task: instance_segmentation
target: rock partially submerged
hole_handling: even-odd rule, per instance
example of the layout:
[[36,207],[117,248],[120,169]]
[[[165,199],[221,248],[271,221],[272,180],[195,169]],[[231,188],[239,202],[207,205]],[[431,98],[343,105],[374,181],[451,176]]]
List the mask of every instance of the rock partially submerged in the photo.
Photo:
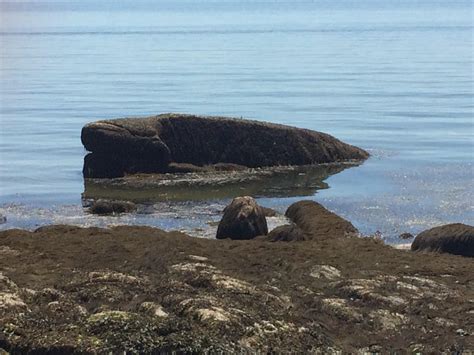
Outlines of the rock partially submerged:
[[264,211],[251,196],[247,196],[234,198],[233,200],[224,210],[224,214],[218,226],[217,235],[216,234],[217,239],[222,239],[227,238],[244,240],[245,239],[252,239],[258,236],[268,234],[268,229]]
[[7,219],[6,217],[0,214],[0,224],[6,223]]
[[418,234],[411,246],[412,251],[426,251],[452,254],[470,257],[474,257],[474,227],[469,225],[458,223],[440,226],[430,229]]
[[[99,121],[87,124],[82,130],[81,139],[86,149],[92,153],[85,157],[83,172],[84,178],[105,178],[120,177],[128,174],[176,171],[177,167],[173,163],[203,166],[221,163],[249,167],[262,167],[284,165],[305,165],[366,159],[369,155],[364,150],[342,142],[328,134],[286,126],[255,121],[217,117],[208,117],[180,114],[164,114],[156,116],[143,118],[129,118]],[[182,164],[177,170],[183,169]]]
[[307,201],[300,201],[293,204],[288,208],[285,215],[296,224],[305,232],[310,234],[312,238],[320,239],[325,238],[332,238],[356,236],[358,235],[358,230],[348,221],[328,210],[320,204],[314,201],[305,200]]
[[92,214],[103,215],[112,215],[116,214],[129,213],[135,211],[137,208],[135,204],[131,202],[125,201],[107,200],[103,199],[99,199],[98,201],[93,201],[91,206],[90,206],[89,210]]
[[[293,224],[280,226],[272,230],[263,240],[275,242],[282,241],[301,241],[317,239],[348,237],[358,236],[358,230],[348,221],[328,210],[320,204],[314,201],[300,201],[291,205],[286,211],[285,216],[291,220]],[[216,238],[221,239],[228,237],[232,239],[252,239],[258,236],[263,236],[267,235],[267,225],[265,217],[273,214],[260,207],[252,197],[247,196],[235,198],[232,202],[224,211],[224,215],[219,225]]]

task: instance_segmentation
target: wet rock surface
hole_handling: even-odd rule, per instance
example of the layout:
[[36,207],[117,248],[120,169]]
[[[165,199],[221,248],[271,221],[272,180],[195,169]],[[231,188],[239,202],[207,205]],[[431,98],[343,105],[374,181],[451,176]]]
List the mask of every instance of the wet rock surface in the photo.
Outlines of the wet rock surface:
[[316,201],[300,201],[290,205],[285,214],[293,222],[301,229],[310,235],[310,238],[317,239],[348,237],[358,236],[358,230],[348,221],[328,210]]
[[[353,238],[321,235],[321,228],[313,228],[313,218],[301,220],[306,227],[297,226],[309,234],[308,240],[295,243],[270,242],[264,239],[219,241],[189,237],[183,234],[144,227],[117,227],[109,229],[54,226],[40,228],[35,231],[11,230],[0,232],[0,347],[14,354],[32,351],[99,353],[219,352],[230,353],[242,352],[355,353],[379,352],[468,353],[474,349],[472,314],[474,294],[472,259],[448,254],[418,253],[397,250],[370,238]],[[305,203],[299,205],[293,216],[309,214],[332,217],[317,206]],[[340,233],[350,227],[341,217],[340,228],[331,230]]]
[[433,228],[418,234],[412,244],[411,249],[414,251],[424,251],[446,253],[470,257],[474,257],[474,227],[459,223],[454,224],[450,224]]
[[180,114],[164,114],[156,116],[141,118],[128,118],[93,122],[83,127],[81,135],[82,142],[86,149],[92,153],[86,156],[84,163],[83,174],[85,178],[108,178],[119,177],[129,174],[186,171],[196,171],[196,167],[217,164],[227,166],[262,167],[284,165],[304,165],[367,159],[368,153],[361,149],[342,142],[327,134],[286,126],[255,121],[217,117],[209,117]]
[[252,239],[258,236],[265,235],[268,233],[268,229],[264,211],[251,196],[247,196],[234,198],[232,201],[224,210],[224,215],[219,223],[216,236],[218,240],[227,238],[243,240],[248,239]]

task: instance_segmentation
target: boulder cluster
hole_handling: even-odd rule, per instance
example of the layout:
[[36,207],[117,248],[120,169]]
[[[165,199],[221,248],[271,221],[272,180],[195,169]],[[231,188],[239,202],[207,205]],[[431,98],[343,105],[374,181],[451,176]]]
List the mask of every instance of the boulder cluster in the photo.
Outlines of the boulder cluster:
[[[359,237],[359,231],[348,221],[328,210],[320,204],[314,201],[306,200],[297,202],[289,206],[284,215],[293,223],[279,226],[269,231],[266,218],[276,216],[277,212],[269,208],[261,206],[250,196],[235,197],[228,206],[224,209],[222,218],[218,225],[216,239],[246,240],[258,238],[274,242],[281,241],[292,241],[321,240],[329,238]],[[415,238],[411,246],[411,251],[445,253],[470,257],[474,257],[474,227],[466,224],[457,223],[431,228],[420,233],[415,237],[407,232],[399,236],[402,240]],[[137,211],[137,206],[133,202],[113,200],[99,199],[92,202],[88,212],[99,215],[116,215]],[[6,221],[0,215],[0,224]]]
[[[277,227],[269,233],[264,208],[258,205],[254,198],[248,196],[235,198],[224,210],[224,214],[218,226],[217,239],[229,238],[238,240],[251,239],[261,236],[270,241],[289,241],[322,240],[328,238],[340,238],[358,236],[359,232],[350,222],[331,212],[315,201],[300,201],[291,205],[284,215],[294,223]],[[433,228],[418,234],[411,246],[412,251],[423,251],[445,253],[470,257],[474,257],[474,226],[457,223]]]
[[217,239],[223,239],[227,238],[239,240],[249,239],[253,239],[257,237],[263,237],[267,240],[272,241],[301,241],[315,239],[332,238],[358,236],[358,231],[350,222],[331,212],[315,201],[300,201],[293,204],[287,209],[285,215],[292,223],[275,228],[269,234],[266,219],[266,215],[274,216],[276,212],[267,208],[259,206],[255,199],[249,196],[235,197],[232,201],[224,210],[223,216],[218,226],[217,235]]

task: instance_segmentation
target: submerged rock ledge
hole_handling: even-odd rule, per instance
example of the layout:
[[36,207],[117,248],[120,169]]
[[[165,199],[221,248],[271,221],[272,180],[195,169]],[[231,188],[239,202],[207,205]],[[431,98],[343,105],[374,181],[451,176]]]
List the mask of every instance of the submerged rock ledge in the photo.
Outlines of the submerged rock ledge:
[[150,202],[168,200],[182,201],[199,200],[205,200],[234,197],[238,195],[250,195],[256,197],[283,197],[313,195],[317,190],[329,187],[324,181],[330,176],[360,163],[354,162],[346,163],[333,163],[308,166],[283,166],[260,168],[246,168],[231,171],[215,170],[214,166],[201,167],[196,171],[189,171],[192,167],[187,166],[189,172],[135,174],[116,178],[85,178],[85,189],[82,196],[85,200],[101,198],[105,199],[126,200],[136,202]]
[[49,226],[34,231],[10,230],[0,232],[0,350],[16,353],[226,353],[385,353],[389,352],[454,353],[469,352],[474,349],[473,309],[474,287],[471,258],[444,254],[401,251],[382,244],[378,239],[354,237],[355,227],[313,202],[303,201],[290,206],[286,214],[301,230],[294,242],[270,242],[280,238],[241,240],[217,240],[194,238],[178,232],[165,232],[155,228],[123,226],[110,229]]
[[343,142],[327,134],[293,127],[263,122],[221,117],[211,117],[172,113],[142,118],[128,118],[98,121],[88,124],[82,128],[81,139],[84,146],[90,153],[85,157],[83,172],[84,178],[106,178],[121,177],[128,174],[175,172],[176,168],[173,164],[191,164],[197,167],[216,164],[226,164],[253,168],[284,165],[306,165],[337,162],[357,161],[366,159],[369,155],[366,151]]

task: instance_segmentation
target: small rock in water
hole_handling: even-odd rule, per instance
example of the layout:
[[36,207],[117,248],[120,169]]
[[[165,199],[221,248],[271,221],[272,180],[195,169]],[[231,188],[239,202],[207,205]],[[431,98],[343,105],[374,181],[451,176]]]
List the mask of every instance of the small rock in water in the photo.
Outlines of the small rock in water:
[[6,217],[0,214],[0,224],[2,224],[6,223],[7,219]]
[[99,215],[108,215],[115,214],[128,213],[132,212],[136,210],[136,206],[134,203],[126,201],[120,201],[104,200],[100,199],[93,202],[89,210],[91,213]]
[[277,216],[278,212],[270,208],[266,207],[262,207],[264,206],[261,207],[263,211],[265,216],[268,217],[273,217]]
[[399,235],[399,239],[405,239],[403,240],[412,239],[415,237],[410,233],[403,233]]

